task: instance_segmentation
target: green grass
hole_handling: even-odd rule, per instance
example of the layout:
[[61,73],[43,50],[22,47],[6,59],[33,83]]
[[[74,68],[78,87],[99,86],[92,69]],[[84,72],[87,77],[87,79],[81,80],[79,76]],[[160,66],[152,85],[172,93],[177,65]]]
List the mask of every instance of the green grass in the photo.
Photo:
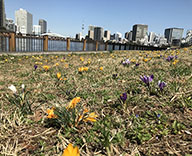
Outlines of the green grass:
[[[134,156],[139,155],[192,155],[192,62],[192,48],[180,49],[173,51],[132,51],[124,52],[114,51],[109,53],[105,53],[76,55],[64,55],[24,56],[0,56],[0,155],[29,155],[33,156],[46,155],[61,155],[69,143],[78,146],[82,156],[96,155],[99,156],[106,155],[110,156],[121,155],[125,156],[130,155]],[[83,113],[84,108],[88,109],[89,113],[94,112],[98,115],[96,122],[85,122],[82,120],[77,123],[78,115]],[[20,85],[25,84],[28,95],[22,100],[22,94],[15,95],[7,88],[12,84],[16,86],[18,92],[23,93]],[[80,97],[81,101],[77,105],[75,109],[70,112],[65,108],[74,97]],[[140,77],[145,75],[149,76],[153,74],[154,78],[149,87],[142,82]],[[47,109],[56,108],[55,112],[57,115],[57,119],[47,119]],[[173,61],[169,62],[165,60],[170,55],[174,56],[177,55],[179,62],[174,65]],[[127,58],[136,60],[127,66],[123,66],[121,62]],[[166,86],[161,92],[158,86],[158,80],[166,82]],[[120,99],[121,93],[127,93],[127,98],[125,102]],[[88,71],[78,72],[78,67],[89,67]],[[43,65],[49,65],[50,69],[46,72],[43,68]],[[56,74],[60,71],[62,80],[58,80]],[[143,58],[152,59],[144,63]],[[34,67],[35,63],[38,67],[35,71]],[[81,56],[85,61],[79,60]],[[134,65],[139,62],[139,67]],[[89,58],[91,61],[90,65],[88,62]],[[55,63],[59,63],[58,67]],[[99,69],[103,66],[103,70]]]

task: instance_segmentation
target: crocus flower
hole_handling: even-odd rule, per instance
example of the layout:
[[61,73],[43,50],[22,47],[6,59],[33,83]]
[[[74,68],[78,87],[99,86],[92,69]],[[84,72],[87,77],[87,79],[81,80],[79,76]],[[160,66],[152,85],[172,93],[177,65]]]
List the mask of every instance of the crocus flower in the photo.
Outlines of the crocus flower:
[[130,64],[131,62],[130,63],[129,59],[127,59],[121,63],[125,66]]
[[25,90],[25,85],[23,83],[21,86],[23,93]]
[[57,78],[60,79],[61,77],[61,72],[58,72],[57,74]]
[[80,156],[80,153],[78,147],[73,147],[72,143],[71,145],[70,143],[66,149],[65,149],[63,154],[61,155],[64,156]]
[[76,104],[80,102],[81,98],[80,100],[80,97],[77,97],[73,99],[72,100],[68,106],[66,107],[67,109],[71,108],[71,109],[76,107]]
[[161,115],[159,114],[157,114],[157,116],[159,119]]
[[127,97],[127,93],[124,93],[120,95],[120,99],[124,102],[126,101]]
[[103,67],[100,67],[101,72],[103,69]]
[[171,61],[174,59],[174,56],[168,56],[166,60],[170,62]]
[[99,116],[97,115],[93,112],[89,114],[88,117],[83,120],[83,121],[88,122],[88,121],[95,122],[96,122],[96,118]]
[[38,66],[36,65],[34,65],[34,69],[36,70]]
[[45,65],[45,66],[42,67],[46,70],[44,71],[48,71],[50,67],[50,66]]
[[48,114],[47,118],[52,119],[53,118],[57,118],[57,114],[56,116],[54,113],[55,108],[53,106],[52,108],[47,110],[47,114]]
[[140,115],[136,114],[136,118],[140,117],[138,116]]
[[150,83],[154,78],[154,75],[149,76],[145,76],[144,74],[143,78],[141,75],[140,78],[148,87]]
[[12,85],[8,87],[15,95],[17,91],[17,90],[15,86],[13,85]]
[[166,83],[162,81],[160,81],[159,80],[158,85],[161,91],[163,90],[163,89],[166,85]]
[[139,63],[136,63],[135,67],[136,65],[136,67],[140,65]]

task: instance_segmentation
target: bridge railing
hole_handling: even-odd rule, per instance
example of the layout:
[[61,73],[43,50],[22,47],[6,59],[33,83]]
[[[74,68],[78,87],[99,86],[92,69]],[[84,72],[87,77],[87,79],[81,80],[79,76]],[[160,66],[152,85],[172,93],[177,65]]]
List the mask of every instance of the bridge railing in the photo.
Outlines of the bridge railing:
[[123,50],[162,50],[166,48],[153,47],[151,46],[138,45],[131,43],[122,44],[120,43],[107,42],[88,40],[84,40],[80,41],[78,40],[74,40],[67,38],[68,39],[58,37],[42,36],[39,37],[35,36],[28,35],[28,36],[17,35],[14,33],[0,33],[0,52],[28,52],[55,51],[102,51]]
[[4,52],[2,51],[8,52],[9,50],[9,34],[5,33],[0,33],[0,52]]

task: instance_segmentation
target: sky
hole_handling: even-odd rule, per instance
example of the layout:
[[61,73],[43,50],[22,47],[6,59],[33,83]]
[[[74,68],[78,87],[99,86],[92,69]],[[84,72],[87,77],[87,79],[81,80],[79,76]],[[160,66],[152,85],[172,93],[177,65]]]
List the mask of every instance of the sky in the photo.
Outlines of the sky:
[[148,24],[148,31],[163,35],[166,28],[173,27],[184,28],[184,36],[186,35],[186,31],[192,28],[192,0],[5,0],[5,5],[6,17],[9,18],[15,19],[15,11],[21,8],[25,9],[33,15],[33,25],[37,25],[39,19],[45,19],[48,24],[48,29],[52,32],[62,34],[62,35],[74,37],[76,33],[82,32],[82,24],[86,25],[85,26],[84,35],[86,35],[88,31],[88,26],[91,25],[100,26],[104,28],[104,30],[109,30],[113,33],[118,32],[122,33],[124,37],[125,32],[131,31],[134,24]]

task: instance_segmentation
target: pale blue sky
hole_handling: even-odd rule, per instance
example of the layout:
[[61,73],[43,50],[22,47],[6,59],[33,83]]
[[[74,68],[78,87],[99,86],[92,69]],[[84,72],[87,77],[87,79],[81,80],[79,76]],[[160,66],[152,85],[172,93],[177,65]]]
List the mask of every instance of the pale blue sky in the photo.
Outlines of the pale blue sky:
[[5,5],[6,13],[7,17],[14,19],[15,10],[21,8],[25,9],[33,15],[33,25],[38,24],[38,20],[41,18],[47,20],[48,24],[48,28],[53,32],[59,33],[64,35],[75,36],[75,34],[81,32],[81,27],[83,22],[85,25],[85,30],[84,34],[87,34],[88,26],[91,25],[102,26],[106,30],[110,30],[112,33],[117,32],[121,32],[124,36],[124,33],[131,30],[134,24],[147,24],[149,27],[149,31],[155,32],[158,34],[164,34],[164,29],[170,27],[175,27],[184,28],[185,30],[192,29],[192,0],[5,0]]

